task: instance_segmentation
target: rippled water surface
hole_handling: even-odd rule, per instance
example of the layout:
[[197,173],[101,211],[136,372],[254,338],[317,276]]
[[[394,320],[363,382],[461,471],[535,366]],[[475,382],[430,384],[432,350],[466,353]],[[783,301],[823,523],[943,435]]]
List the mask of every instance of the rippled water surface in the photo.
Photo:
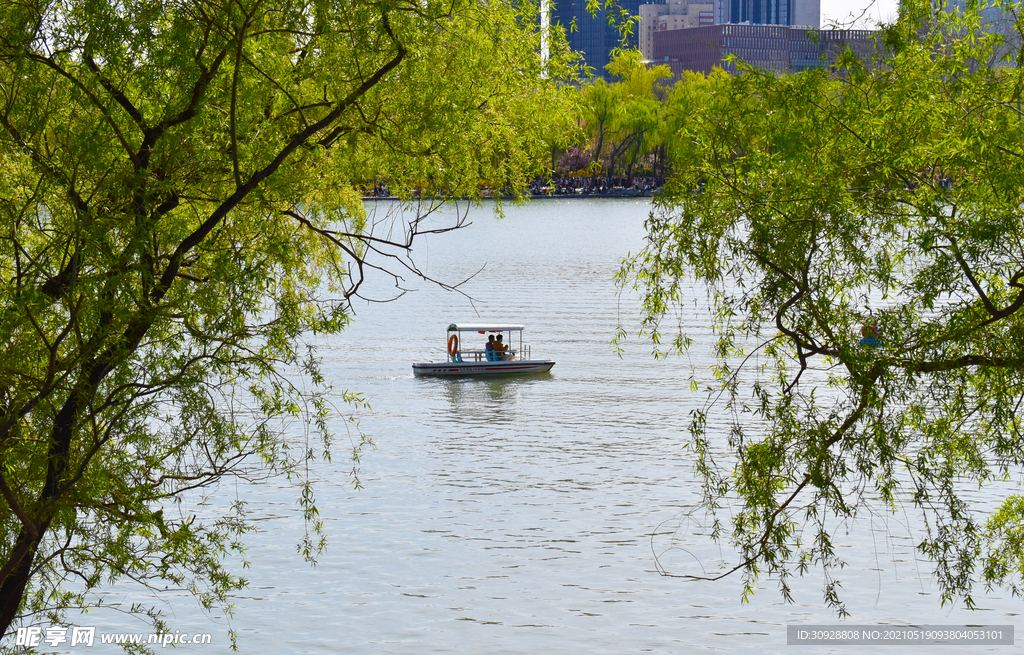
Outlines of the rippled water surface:
[[[227,625],[237,630],[242,653],[647,653],[787,651],[786,624],[838,622],[822,605],[820,573],[794,582],[795,604],[782,604],[774,582],[768,579],[751,602],[740,602],[740,579],[693,583],[657,574],[651,540],[669,571],[698,572],[702,565],[715,567],[722,553],[704,537],[687,532],[679,517],[698,492],[684,443],[688,414],[704,397],[689,391],[689,371],[708,366],[701,338],[688,358],[653,359],[648,344],[632,338],[619,358],[610,344],[620,321],[633,333],[639,328],[636,297],[619,296],[612,279],[623,256],[642,247],[648,204],[637,200],[547,201],[509,209],[499,222],[487,207],[472,212],[470,228],[430,238],[414,252],[427,274],[450,283],[478,273],[461,289],[473,299],[407,277],[406,285],[417,290],[387,304],[359,303],[352,327],[322,347],[326,370],[339,388],[362,393],[373,411],[358,411],[362,429],[377,442],[361,463],[362,490],[352,490],[342,437],[333,467],[318,469],[318,501],[331,544],[313,569],[294,552],[301,530],[294,490],[275,485],[225,491],[249,499],[251,511],[266,518],[250,544],[250,588],[238,598],[234,619],[205,618],[184,595],[165,606],[171,628],[214,633],[214,646],[178,648],[206,653],[227,651]],[[1021,602],[998,594],[980,598],[981,612],[941,606],[926,563],[915,560],[905,515],[865,516],[841,531],[840,551],[851,564],[841,575],[853,623],[1014,624]],[[525,323],[534,356],[558,362],[550,374],[519,379],[449,380],[412,377],[411,362],[443,360],[447,324],[485,319]],[[366,293],[389,298],[388,280],[372,279]],[[926,652],[923,647],[872,648],[872,652]],[[706,322],[696,314],[686,319],[699,338]],[[103,629],[134,629],[114,618]],[[972,652],[1014,649],[973,647]]]

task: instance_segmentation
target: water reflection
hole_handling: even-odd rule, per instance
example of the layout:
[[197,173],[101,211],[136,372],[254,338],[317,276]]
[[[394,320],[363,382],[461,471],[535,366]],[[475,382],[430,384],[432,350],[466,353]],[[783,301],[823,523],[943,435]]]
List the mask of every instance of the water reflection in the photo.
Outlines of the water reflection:
[[481,421],[490,422],[510,422],[516,417],[524,398],[538,385],[549,383],[552,377],[550,371],[526,376],[508,376],[453,378],[436,378],[428,381],[434,391],[438,388],[447,402],[451,413],[450,422],[457,424],[463,420],[469,423]]

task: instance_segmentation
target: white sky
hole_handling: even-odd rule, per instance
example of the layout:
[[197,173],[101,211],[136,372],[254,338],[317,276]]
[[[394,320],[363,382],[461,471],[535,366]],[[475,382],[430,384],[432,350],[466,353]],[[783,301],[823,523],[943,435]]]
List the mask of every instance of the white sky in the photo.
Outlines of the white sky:
[[[846,27],[870,28],[882,21],[890,22],[895,19],[898,6],[898,0],[820,0],[821,16],[821,26],[826,27],[836,22],[841,23]],[[858,19],[855,25],[848,24],[855,19]]]

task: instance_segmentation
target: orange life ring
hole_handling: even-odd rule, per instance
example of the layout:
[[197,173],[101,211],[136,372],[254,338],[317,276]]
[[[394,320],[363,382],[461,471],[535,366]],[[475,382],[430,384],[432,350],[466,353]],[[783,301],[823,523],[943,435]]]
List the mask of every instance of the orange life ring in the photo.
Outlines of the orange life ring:
[[448,351],[450,356],[455,356],[458,351],[459,340],[457,335],[453,334],[448,341]]

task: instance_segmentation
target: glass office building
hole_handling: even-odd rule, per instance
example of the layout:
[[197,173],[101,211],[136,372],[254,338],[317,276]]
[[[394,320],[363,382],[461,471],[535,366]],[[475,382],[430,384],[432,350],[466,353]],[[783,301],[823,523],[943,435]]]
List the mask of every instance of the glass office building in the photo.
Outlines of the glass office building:
[[[609,25],[609,16],[618,17],[620,9],[625,10],[629,16],[634,18],[639,15],[639,7],[642,0],[619,0],[616,8],[606,9],[602,6],[593,16],[587,9],[587,0],[553,0],[551,14],[552,24],[561,24],[565,30],[569,46],[574,50],[583,54],[586,64],[593,69],[593,76],[609,77],[605,67],[610,60],[611,51],[622,44],[617,21],[613,25]],[[634,33],[626,43],[626,47],[636,47],[636,25],[634,25]]]
[[723,8],[727,8],[727,15],[719,23],[744,23],[761,24],[790,25],[790,0],[728,0],[727,4],[723,2]]
[[820,24],[820,0],[716,0],[716,11],[715,22],[719,24],[729,23],[740,24],[798,26],[818,28]]

